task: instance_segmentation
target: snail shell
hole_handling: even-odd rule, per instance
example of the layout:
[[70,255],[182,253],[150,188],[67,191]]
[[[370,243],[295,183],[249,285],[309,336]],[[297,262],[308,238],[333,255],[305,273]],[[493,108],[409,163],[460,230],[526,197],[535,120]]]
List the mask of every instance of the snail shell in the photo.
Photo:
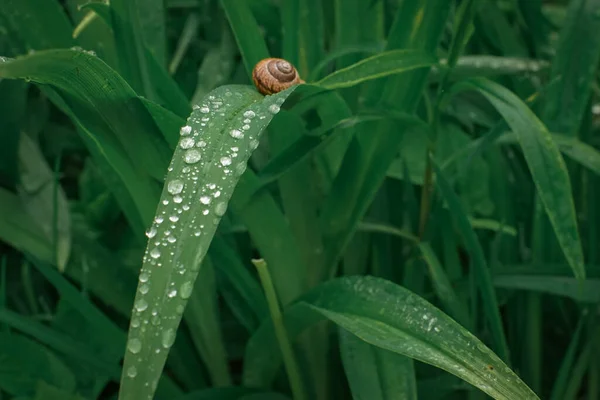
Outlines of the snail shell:
[[274,58],[268,58],[260,61],[254,68],[252,76],[255,85],[259,92],[265,95],[269,95],[277,93],[297,84],[305,83],[299,76],[297,71],[293,65],[284,59]]

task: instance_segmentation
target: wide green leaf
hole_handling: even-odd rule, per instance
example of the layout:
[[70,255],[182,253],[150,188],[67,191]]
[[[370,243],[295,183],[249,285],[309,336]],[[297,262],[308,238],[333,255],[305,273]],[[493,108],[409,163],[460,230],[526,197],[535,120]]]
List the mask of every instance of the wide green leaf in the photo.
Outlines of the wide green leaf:
[[181,138],[168,170],[166,181],[153,224],[147,232],[148,240],[132,314],[119,399],[136,399],[153,395],[170,348],[174,342],[178,326],[187,301],[191,296],[197,274],[221,218],[225,214],[229,200],[253,150],[258,146],[260,135],[294,88],[265,98],[248,86],[224,86],[212,92],[194,109],[185,126],[181,128]]
[[[380,278],[351,276],[339,278],[322,284],[308,292],[283,314],[289,336],[296,336],[325,317],[364,341],[374,346],[424,362],[445,370],[477,387],[495,399],[511,400],[516,399],[539,399],[501,359],[472,334],[438,309],[420,297],[398,285]],[[245,382],[259,384],[281,364],[280,353],[270,351],[275,340],[271,321],[265,321],[249,342],[246,354]]]

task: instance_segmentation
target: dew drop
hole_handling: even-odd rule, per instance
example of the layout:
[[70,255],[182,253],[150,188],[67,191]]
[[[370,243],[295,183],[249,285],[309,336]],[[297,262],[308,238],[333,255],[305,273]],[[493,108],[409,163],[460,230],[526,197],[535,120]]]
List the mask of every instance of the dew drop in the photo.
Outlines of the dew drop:
[[183,201],[183,198],[181,196],[177,195],[173,198],[174,203],[179,204]]
[[242,128],[244,130],[248,130],[250,129],[250,125],[246,124],[247,125],[243,125]]
[[200,112],[205,114],[210,112],[210,110],[207,106],[203,106],[200,108]]
[[220,159],[220,163],[224,166],[232,165],[231,164],[232,162],[231,158],[227,157],[221,157]]
[[173,344],[175,340],[175,332],[173,329],[169,329],[165,331],[164,331],[162,335],[162,346],[166,349],[170,348]]
[[151,250],[150,255],[152,258],[156,259],[160,257],[161,253],[159,249],[157,248],[155,248]]
[[180,147],[183,149],[187,149],[191,148],[195,145],[195,141],[194,139],[189,137],[184,137],[180,142]]
[[215,207],[215,214],[218,216],[223,216],[225,213],[227,208],[227,204],[224,202],[219,202]]
[[244,137],[244,134],[240,130],[234,129],[230,132],[230,136],[236,139],[239,139]]
[[176,222],[180,219],[179,218],[177,215],[173,215],[169,217],[169,220],[172,222]]
[[158,216],[155,218],[155,222],[158,224],[161,224],[163,222],[164,218],[162,216]]
[[251,118],[255,117],[256,114],[253,111],[249,110],[245,112],[244,112],[243,116],[247,118]]
[[128,349],[131,353],[136,354],[140,352],[142,348],[142,344],[140,340],[137,338],[133,338],[128,341],[127,349],[128,347]]
[[146,232],[146,236],[151,239],[152,238],[156,235],[157,231],[155,227],[153,226],[148,230]]
[[141,285],[139,289],[140,293],[145,294],[147,294],[149,290],[149,286],[148,284],[144,284],[142,285]]
[[167,240],[169,243],[173,243],[176,242],[176,238],[173,236],[169,236],[167,239]]
[[206,147],[207,143],[206,142],[201,140],[201,142],[200,140],[197,144],[197,147],[203,148]]
[[134,378],[137,374],[137,370],[135,366],[130,366],[127,370],[127,376],[131,378]]
[[211,200],[212,199],[208,196],[203,196],[199,198],[201,203],[206,205],[210,204]]
[[168,183],[167,188],[168,192],[173,195],[175,195],[181,193],[184,187],[183,181],[179,180],[173,180]]
[[148,303],[143,299],[139,299],[135,304],[135,309],[139,312],[141,312],[147,309],[148,307]]
[[176,296],[177,294],[177,290],[173,289],[174,290],[169,291],[168,296],[170,298],[172,298]]
[[180,288],[180,297],[183,299],[188,299],[191,295],[193,288],[192,282],[188,281],[188,282],[183,283]]
[[187,150],[184,156],[184,159],[186,163],[191,164],[197,163],[201,158],[201,154],[198,150],[192,149],[191,150]]
[[187,126],[182,127],[180,131],[180,134],[183,135],[188,135],[190,134],[192,129],[191,126]]
[[280,110],[280,106],[276,104],[273,104],[268,107],[269,112],[271,112],[273,114],[277,114]]
[[142,272],[139,277],[139,281],[143,283],[148,281],[149,277],[149,276],[146,272]]
[[184,211],[188,211],[190,208],[190,206],[186,204],[185,203],[182,207],[182,208]]
[[131,320],[131,326],[135,328],[139,327],[140,325],[140,320],[137,318],[135,318]]

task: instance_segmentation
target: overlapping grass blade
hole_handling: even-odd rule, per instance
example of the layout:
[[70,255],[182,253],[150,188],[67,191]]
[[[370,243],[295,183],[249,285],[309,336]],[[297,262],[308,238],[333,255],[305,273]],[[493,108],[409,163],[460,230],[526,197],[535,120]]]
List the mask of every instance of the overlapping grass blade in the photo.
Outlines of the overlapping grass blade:
[[340,328],[339,332],[340,340],[340,349],[346,375],[354,400],[389,400],[393,399],[416,400],[417,396],[415,373],[412,359],[374,346],[367,343],[350,333]]
[[556,276],[514,275],[502,275],[493,278],[494,286],[501,288],[523,290],[535,292],[546,293],[571,298],[579,302],[588,303],[596,303],[600,302],[600,279],[587,279],[582,282],[578,282],[575,278]]
[[392,50],[381,53],[360,61],[343,69],[336,71],[315,83],[315,85],[330,89],[335,89],[351,87],[367,81],[380,78],[402,73],[416,69],[428,67],[432,66],[436,61],[434,57],[425,52],[418,50]]
[[[556,144],[561,152],[572,160],[585,167],[596,174],[600,176],[600,152],[590,145],[574,137],[572,137],[562,134],[551,134],[552,139]],[[509,144],[518,143],[518,137],[513,133],[506,133],[499,137],[495,142],[499,144]]]
[[293,88],[275,95],[264,98],[251,88],[244,86],[224,86],[212,92],[196,108],[181,131],[182,136],[172,160],[154,222],[147,233],[149,240],[144,259],[130,327],[119,399],[136,399],[153,395],[168,353],[174,341],[179,323],[187,301],[192,293],[195,278],[221,218],[225,213],[231,196],[239,178],[246,171],[246,164],[262,133]]
[[437,165],[434,162],[432,165],[435,172],[436,182],[442,196],[447,203],[451,214],[463,238],[465,246],[470,256],[473,270],[483,302],[486,317],[492,334],[494,345],[493,347],[503,360],[508,360],[508,347],[505,336],[499,311],[497,298],[492,283],[490,274],[481,245],[472,227],[458,196],[454,192],[450,184],[446,179]]
[[429,273],[435,290],[437,295],[440,299],[451,316],[465,327],[470,327],[470,323],[467,309],[463,303],[461,303],[451,284],[450,280],[446,272],[442,267],[437,257],[428,243],[423,242],[419,244],[419,248],[429,268]]
[[582,248],[578,230],[574,204],[571,192],[571,184],[566,167],[558,149],[547,129],[529,108],[514,94],[507,89],[497,84],[482,78],[477,78],[460,82],[451,88],[451,93],[456,93],[463,90],[473,90],[477,91],[487,98],[503,117],[516,135],[520,144],[545,210],[549,218],[561,248],[576,277],[580,279],[586,278]]
[[566,22],[561,31],[556,55],[552,62],[551,79],[556,78],[559,82],[548,89],[549,91],[544,107],[542,119],[550,131],[563,133],[570,137],[578,136],[578,131],[588,107],[588,101],[592,90],[592,86],[600,60],[600,37],[589,33],[600,30],[600,20],[597,15],[600,11],[600,0],[574,0],[569,3]]
[[[390,165],[397,155],[398,146],[402,138],[398,128],[393,121],[383,121],[358,131],[356,137],[351,143],[346,153],[339,173],[333,182],[331,192],[323,207],[321,217],[326,236],[325,275],[330,276],[347,244],[353,235],[358,224],[367,210],[381,184]],[[403,2],[389,35],[387,49],[392,50],[403,48],[432,52],[436,47],[450,8],[450,3],[444,0],[432,1],[421,0],[416,2]],[[428,69],[422,68],[406,74],[373,81],[368,87],[367,105],[379,104],[388,108],[410,113],[415,110],[427,77]]]

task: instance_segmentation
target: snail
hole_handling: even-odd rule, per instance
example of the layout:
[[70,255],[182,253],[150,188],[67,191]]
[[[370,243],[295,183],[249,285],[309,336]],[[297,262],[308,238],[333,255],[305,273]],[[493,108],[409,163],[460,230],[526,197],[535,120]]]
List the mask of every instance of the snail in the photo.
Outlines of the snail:
[[297,84],[306,83],[300,77],[295,67],[289,62],[283,59],[275,58],[266,58],[257,63],[253,70],[252,77],[255,85],[259,92],[265,95],[269,95],[277,93]]

